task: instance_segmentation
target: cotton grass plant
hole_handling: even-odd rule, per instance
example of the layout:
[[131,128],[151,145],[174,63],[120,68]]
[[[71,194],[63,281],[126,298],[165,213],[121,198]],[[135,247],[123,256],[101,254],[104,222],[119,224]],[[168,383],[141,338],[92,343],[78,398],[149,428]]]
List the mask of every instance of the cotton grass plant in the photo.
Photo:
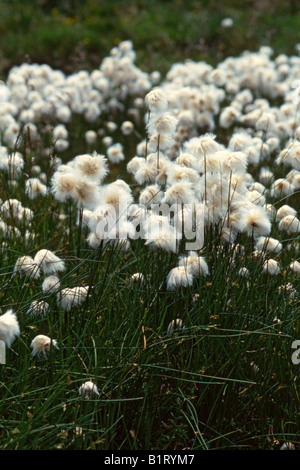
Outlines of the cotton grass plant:
[[[0,117],[1,139],[0,159],[1,179],[0,231],[1,293],[0,337],[7,345],[7,364],[0,369],[1,410],[0,417],[1,449],[161,449],[278,449],[287,442],[299,448],[299,385],[297,365],[292,362],[292,342],[299,338],[299,199],[298,104],[293,102],[292,84],[300,70],[300,58],[281,55],[273,59],[270,47],[225,60],[214,68],[205,62],[174,64],[158,86],[157,74],[147,74],[136,67],[133,44],[128,40],[113,49],[94,72],[81,71],[69,76],[46,65],[26,64],[13,68],[8,75]],[[160,203],[175,210],[166,214],[157,212]],[[197,245],[191,248],[192,234],[196,237]]]

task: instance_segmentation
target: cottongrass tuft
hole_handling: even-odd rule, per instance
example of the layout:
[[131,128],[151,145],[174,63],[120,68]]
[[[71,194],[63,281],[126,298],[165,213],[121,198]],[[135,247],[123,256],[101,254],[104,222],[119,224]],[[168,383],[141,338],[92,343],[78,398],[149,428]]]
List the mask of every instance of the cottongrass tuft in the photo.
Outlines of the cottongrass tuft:
[[256,237],[268,235],[271,230],[271,223],[264,208],[257,206],[252,205],[251,207],[246,207],[241,210],[241,216],[238,222],[238,227],[241,231],[246,233],[251,236],[252,234]]
[[19,258],[18,258],[15,264],[14,269],[14,275],[18,274],[21,276],[26,276],[30,278],[35,279],[39,278],[41,273],[39,267],[32,257],[28,256],[23,256]]
[[296,260],[294,261],[292,261],[289,266],[289,268],[298,278],[300,275],[300,262]]
[[145,276],[141,273],[135,273],[131,275],[129,279],[130,283],[143,283],[145,280]]
[[25,183],[25,192],[29,198],[30,199],[35,199],[39,196],[46,196],[48,190],[47,186],[42,183],[39,178],[29,178]]
[[173,268],[169,273],[167,277],[167,290],[172,291],[174,291],[180,288],[184,287],[184,288],[192,286],[193,282],[193,276],[189,269],[186,268],[186,266],[180,266]]
[[269,252],[280,253],[282,250],[282,244],[277,240],[273,238],[269,237],[270,238],[263,237],[259,237],[255,246],[256,251],[265,251]]
[[38,301],[37,299],[30,304],[29,310],[28,308],[27,313],[29,315],[35,316],[39,316],[44,317],[47,313],[49,311],[50,307],[48,303],[42,300]]
[[280,450],[296,450],[295,447],[295,445],[294,444],[290,442],[287,442],[283,444],[280,448]]
[[54,275],[52,275],[45,278],[42,284],[42,289],[44,293],[49,294],[56,293],[60,288],[60,281],[58,277]]
[[298,218],[293,215],[287,215],[281,219],[278,225],[279,230],[285,231],[289,234],[300,232],[300,222]]
[[168,106],[168,100],[166,95],[163,89],[157,87],[153,89],[146,95],[145,100],[145,102],[151,112],[157,113],[158,112],[165,112]]
[[170,252],[177,253],[178,249],[178,241],[176,237],[176,230],[171,226],[167,228],[163,227],[151,228],[151,234],[145,243],[145,245],[149,245],[153,248],[157,248],[166,251]]
[[276,219],[279,221],[285,217],[288,216],[294,216],[294,218],[297,214],[297,212],[295,209],[288,205],[283,205],[277,210],[276,215]]
[[0,316],[0,340],[4,341],[7,347],[10,348],[15,339],[20,335],[20,329],[19,325],[18,320],[15,313],[10,309],[4,314]]
[[171,335],[172,334],[177,330],[180,330],[184,329],[184,324],[182,319],[178,318],[176,319],[171,321],[168,326],[167,330],[167,334]]
[[91,180],[95,180],[96,182],[101,183],[107,174],[108,172],[108,167],[107,160],[104,155],[98,154],[95,150],[92,155],[87,154],[79,155],[74,159],[75,169],[78,171],[79,175],[83,176]]
[[93,395],[100,396],[99,390],[98,389],[96,385],[91,381],[87,381],[80,386],[78,391],[79,395],[83,397],[84,399],[89,400],[92,396]]
[[37,252],[34,258],[34,262],[35,262],[37,266],[41,268],[45,274],[56,274],[57,272],[61,272],[65,270],[65,265],[63,261],[51,251],[50,250],[42,249]]
[[66,288],[62,290],[57,295],[57,301],[59,306],[64,310],[68,312],[73,308],[79,306],[84,302],[87,297],[89,291],[88,287],[75,287],[71,288]]
[[238,274],[240,277],[244,277],[245,278],[249,277],[250,273],[248,269],[245,267],[243,267],[239,269]]
[[264,262],[263,269],[264,272],[271,275],[278,275],[280,271],[280,267],[277,261],[273,259],[269,259]]
[[58,169],[54,174],[51,181],[51,191],[54,195],[55,199],[61,202],[64,202],[73,197],[76,184],[79,180],[79,175],[74,173],[70,170],[69,172],[61,171]]
[[200,276],[198,275],[208,276],[209,274],[209,270],[208,266],[204,257],[198,256],[196,252],[190,251],[188,255],[189,256],[181,256],[179,259],[179,266],[184,266],[192,275],[193,276]]
[[57,341],[56,340],[44,335],[38,335],[31,341],[32,355],[34,357],[43,355],[46,360],[47,358],[51,347],[58,349]]

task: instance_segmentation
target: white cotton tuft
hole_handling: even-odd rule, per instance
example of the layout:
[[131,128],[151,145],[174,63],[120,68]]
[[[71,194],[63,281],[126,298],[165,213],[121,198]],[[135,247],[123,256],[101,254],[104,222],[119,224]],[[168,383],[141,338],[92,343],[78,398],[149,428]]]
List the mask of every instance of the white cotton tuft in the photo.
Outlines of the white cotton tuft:
[[295,217],[297,215],[297,211],[295,209],[288,205],[283,205],[277,210],[276,215],[276,219],[279,221],[285,217],[287,216],[291,216]]
[[95,143],[97,139],[97,133],[93,130],[89,130],[85,132],[85,140],[88,145],[91,145]]
[[163,112],[167,109],[168,105],[168,100],[166,95],[163,89],[158,87],[157,87],[153,89],[146,95],[145,100],[145,102],[151,112],[157,113],[158,112]]
[[78,172],[81,177],[85,177],[100,184],[108,173],[108,169],[107,158],[103,155],[99,154],[95,151],[92,155],[88,154],[79,155],[75,157],[74,162],[74,169],[78,171]]
[[124,135],[129,135],[133,132],[134,128],[134,126],[132,122],[130,121],[124,121],[121,126],[121,131],[123,134]]
[[36,279],[40,277],[40,269],[38,265],[33,259],[32,257],[28,256],[24,256],[19,258],[18,258],[15,264],[14,269],[14,275],[18,274],[17,273],[21,276],[26,276],[33,279]]
[[61,272],[65,270],[65,265],[63,261],[52,252],[51,251],[46,249],[42,249],[37,252],[34,258],[34,262],[35,262],[37,266],[41,268],[45,274],[56,274],[57,272]]
[[50,307],[48,303],[42,300],[38,301],[36,300],[31,303],[29,308],[26,313],[32,316],[39,316],[44,317],[48,311],[49,311]]
[[263,269],[264,272],[271,275],[278,275],[280,271],[280,267],[277,261],[273,259],[269,259],[264,262]]
[[35,199],[39,196],[46,196],[48,192],[48,190],[47,186],[42,183],[39,178],[29,178],[25,183],[25,192],[29,199]]
[[269,235],[271,228],[271,223],[267,214],[264,208],[253,204],[251,207],[246,207],[241,209],[240,213],[240,217],[238,222],[237,227],[240,231],[245,232],[250,236],[253,234],[256,237]]
[[265,237],[261,236],[263,237],[259,237],[255,246],[256,251],[265,251],[269,252],[280,253],[282,250],[282,244],[277,240],[273,238],[269,237],[270,238]]
[[57,301],[59,306],[64,310],[68,312],[73,308],[75,308],[83,303],[87,297],[89,291],[88,287],[76,287],[72,288],[66,288],[60,291],[57,295]]
[[177,253],[179,247],[178,245],[178,241],[176,236],[176,232],[173,227],[169,226],[169,227],[162,226],[152,227],[150,226],[150,233],[148,238],[145,243],[145,245],[149,245],[153,248],[158,248],[162,250]]
[[289,268],[298,278],[300,275],[300,262],[296,260],[294,261],[292,261],[289,266]]
[[52,275],[47,277],[46,277],[42,284],[42,288],[43,292],[49,294],[56,293],[60,288],[60,281],[58,277],[54,275]]
[[193,276],[189,269],[188,269],[184,266],[180,266],[173,268],[169,273],[167,277],[167,290],[174,291],[182,287],[187,287],[192,286],[193,282]]
[[168,326],[167,330],[167,334],[171,335],[172,334],[177,331],[180,330],[184,329],[184,327],[183,320],[179,318],[175,318],[177,319],[171,321]]
[[293,215],[287,215],[281,219],[278,225],[279,230],[285,231],[289,234],[296,233],[300,232],[300,222],[298,218]]
[[181,256],[179,259],[179,266],[183,266],[194,276],[200,276],[198,275],[208,276],[209,274],[209,270],[208,266],[204,257],[198,256],[196,252],[189,252],[188,256]]
[[107,148],[107,156],[110,162],[114,164],[117,164],[124,160],[125,158],[123,151],[123,147],[120,143],[116,143]]
[[85,399],[89,400],[92,396],[93,395],[99,396],[100,394],[98,389],[96,385],[91,381],[86,381],[86,382],[82,384],[79,388],[78,392],[80,396],[81,396]]
[[59,349],[56,340],[44,335],[38,335],[31,341],[32,355],[33,357],[43,355],[46,359],[48,358],[48,354],[51,348]]
[[13,311],[14,310],[8,310],[6,313],[0,316],[0,340],[5,342],[6,345],[9,349],[16,338],[16,337],[20,335],[20,329],[18,321],[16,315]]

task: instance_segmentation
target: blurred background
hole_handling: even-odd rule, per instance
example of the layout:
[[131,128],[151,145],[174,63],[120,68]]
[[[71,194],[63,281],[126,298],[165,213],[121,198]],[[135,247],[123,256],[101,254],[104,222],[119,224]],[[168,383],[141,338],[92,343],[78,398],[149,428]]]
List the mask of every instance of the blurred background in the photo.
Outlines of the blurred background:
[[0,0],[0,78],[5,79],[11,67],[26,62],[46,63],[67,73],[83,69],[91,70],[98,67],[103,57],[107,56],[112,47],[122,40],[132,39],[137,56],[136,65],[148,72],[158,69],[164,74],[172,63],[190,58],[197,61],[204,60],[214,65],[228,56],[236,56],[245,50],[255,51],[262,45],[272,46],[276,54],[283,53],[290,55],[298,54],[295,46],[300,39],[300,5],[298,0],[170,0],[138,0],[134,1],[114,0],[35,0]]

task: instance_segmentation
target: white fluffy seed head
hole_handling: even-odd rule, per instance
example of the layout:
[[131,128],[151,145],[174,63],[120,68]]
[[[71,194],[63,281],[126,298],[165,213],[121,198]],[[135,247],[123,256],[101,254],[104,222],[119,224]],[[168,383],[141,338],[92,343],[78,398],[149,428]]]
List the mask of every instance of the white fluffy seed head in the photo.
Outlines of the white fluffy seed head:
[[147,127],[148,127],[148,132],[150,136],[154,133],[158,133],[160,136],[165,135],[173,135],[175,132],[178,121],[178,120],[174,115],[169,112],[168,112],[163,113],[158,115],[154,115],[150,120]]
[[39,196],[46,196],[48,190],[47,186],[42,183],[39,178],[29,178],[25,183],[25,192],[29,198],[30,199],[35,199]]
[[184,327],[183,320],[179,318],[176,319],[171,321],[168,326],[167,331],[168,334],[170,335],[179,330],[179,331],[185,328]]
[[290,270],[298,277],[300,276],[300,262],[296,260],[294,261],[292,261],[289,266]]
[[277,240],[273,238],[269,237],[265,237],[261,236],[263,237],[259,237],[255,246],[256,251],[265,251],[269,252],[280,253],[282,250],[282,244]]
[[51,251],[46,249],[42,249],[37,252],[34,258],[34,261],[38,267],[42,269],[45,274],[56,274],[57,272],[61,272],[65,270],[65,265],[63,261]]
[[237,227],[240,231],[245,232],[249,235],[253,235],[256,237],[269,235],[271,228],[271,223],[267,214],[264,208],[259,206],[252,205],[245,209],[241,209],[240,213],[240,217],[237,223]]
[[277,211],[276,215],[276,219],[279,221],[283,218],[287,216],[291,216],[295,217],[297,213],[297,211],[293,208],[292,207],[287,205],[282,205]]
[[180,288],[192,286],[193,282],[193,276],[190,270],[183,265],[184,266],[179,266],[172,269],[169,273],[167,277],[167,290],[174,291]]
[[82,384],[79,388],[78,392],[80,396],[81,396],[85,399],[89,400],[92,396],[93,395],[99,396],[100,394],[98,389],[96,385],[91,381],[86,381],[86,382]]
[[81,155],[77,156],[74,160],[75,165],[75,169],[79,171],[80,175],[89,179],[95,181],[100,184],[108,173],[108,169],[107,160],[104,155],[99,154],[95,151],[92,155],[86,154]]
[[183,266],[194,276],[200,276],[198,275],[208,276],[209,274],[209,270],[208,266],[204,257],[198,256],[196,252],[189,252],[188,256],[181,256],[179,259],[179,266]]
[[120,143],[116,143],[107,148],[107,156],[110,162],[114,164],[117,164],[124,160],[125,158],[123,151],[123,147]]
[[56,199],[61,202],[64,202],[69,199],[74,195],[74,189],[79,180],[79,175],[74,173],[73,171],[66,172],[62,172],[58,170],[54,174],[51,181],[51,191]]
[[59,306],[64,310],[68,312],[73,308],[75,308],[83,303],[87,297],[89,291],[88,287],[76,287],[72,288],[66,288],[60,291],[57,295],[57,301]]
[[0,316],[0,340],[5,342],[6,345],[9,349],[16,338],[16,337],[20,335],[20,329],[18,321],[16,315],[13,311],[14,310],[8,310],[6,313]]
[[243,268],[240,268],[238,272],[238,276],[247,278],[248,276],[249,278],[250,273],[248,269],[245,267],[241,267]]
[[163,226],[156,226],[152,227],[150,226],[150,234],[145,243],[145,245],[149,245],[151,248],[155,248],[170,252],[176,253],[178,250],[178,245],[177,241],[176,233],[175,229],[171,226],[167,227]]
[[129,281],[131,283],[138,283],[140,284],[144,282],[145,280],[145,276],[141,273],[135,273],[130,276]]
[[163,112],[167,109],[168,105],[168,100],[166,95],[163,89],[158,87],[157,87],[153,89],[146,95],[145,100],[145,102],[150,111],[155,113],[159,112]]
[[54,275],[49,275],[51,276],[46,277],[42,284],[42,289],[44,293],[49,294],[56,293],[60,288],[60,281],[58,277]]
[[43,355],[46,359],[51,348],[59,349],[56,340],[44,335],[38,335],[31,341],[32,355],[33,357]]
[[173,204],[185,204],[193,202],[194,198],[194,195],[191,184],[186,182],[179,182],[171,185],[166,191],[162,200],[162,203]]
[[266,260],[263,265],[263,271],[268,274],[273,275],[278,275],[280,271],[280,267],[277,261],[273,259],[268,259],[270,260]]
[[163,197],[163,193],[159,185],[149,185],[142,191],[139,197],[139,203],[147,206],[153,204],[159,204],[161,201]]
[[132,122],[130,121],[124,121],[121,126],[121,132],[125,135],[129,135],[133,132],[134,128],[134,126]]
[[73,198],[77,203],[78,207],[92,210],[99,203],[100,193],[100,189],[97,183],[89,178],[80,179],[74,187]]
[[87,144],[90,145],[94,144],[96,142],[97,138],[97,133],[93,130],[89,130],[85,132],[85,139]]
[[50,307],[48,303],[42,300],[38,301],[36,300],[31,303],[29,308],[26,313],[32,316],[39,316],[44,317],[48,311],[49,311]]
[[40,277],[40,269],[38,265],[33,259],[32,257],[28,256],[23,256],[19,258],[18,258],[15,264],[14,269],[14,275],[18,274],[21,276],[26,276],[33,279],[36,279]]
[[293,215],[287,215],[281,219],[278,225],[279,230],[281,230],[287,232],[288,234],[300,232],[300,222],[298,218]]

